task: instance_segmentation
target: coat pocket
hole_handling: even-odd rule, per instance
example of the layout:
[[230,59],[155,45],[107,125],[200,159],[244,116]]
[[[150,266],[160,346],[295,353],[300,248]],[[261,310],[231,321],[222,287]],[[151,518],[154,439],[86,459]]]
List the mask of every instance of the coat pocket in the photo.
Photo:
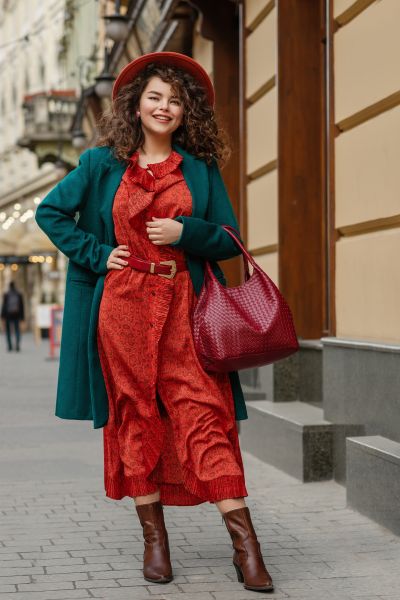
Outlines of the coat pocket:
[[70,259],[68,266],[66,281],[67,285],[72,281],[75,285],[80,283],[95,286],[99,275],[89,270],[82,267]]
[[70,278],[67,282],[68,284],[72,284],[72,286],[87,288],[94,290],[96,283],[87,280],[81,279]]

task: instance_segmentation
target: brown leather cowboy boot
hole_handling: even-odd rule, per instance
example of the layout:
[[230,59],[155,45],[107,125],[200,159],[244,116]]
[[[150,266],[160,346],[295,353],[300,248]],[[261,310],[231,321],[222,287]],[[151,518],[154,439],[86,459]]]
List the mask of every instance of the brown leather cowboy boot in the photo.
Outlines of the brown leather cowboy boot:
[[156,583],[165,583],[170,582],[173,578],[170,555],[168,536],[164,521],[163,506],[159,500],[154,502],[135,506],[143,529],[144,545],[145,546],[143,558],[143,575],[146,580]]
[[236,570],[238,581],[243,583],[245,589],[257,591],[272,591],[274,588],[271,577],[265,566],[261,552],[261,548],[256,535],[251,519],[248,506],[228,511],[222,515],[222,519],[225,523],[233,543],[234,552],[233,557],[233,564]]

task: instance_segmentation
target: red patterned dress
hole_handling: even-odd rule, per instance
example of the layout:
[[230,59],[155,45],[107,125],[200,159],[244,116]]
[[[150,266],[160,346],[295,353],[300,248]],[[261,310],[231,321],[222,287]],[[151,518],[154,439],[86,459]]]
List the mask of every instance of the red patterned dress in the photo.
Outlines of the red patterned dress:
[[[104,451],[104,476],[106,496],[115,499],[151,494],[159,489],[161,502],[166,505],[192,505],[234,497],[247,496],[242,459],[236,426],[234,404],[228,373],[206,373],[198,360],[193,343],[190,320],[197,299],[188,270],[178,272],[170,279],[125,266],[122,270],[109,270],[106,276],[99,314],[98,347],[109,400],[109,419],[103,429]],[[152,221],[151,217],[170,218],[192,214],[192,199],[180,167],[183,157],[173,149],[168,158],[162,162],[149,165],[151,173],[138,164],[138,150],[133,154],[114,199],[113,216],[117,244],[127,244],[132,255],[156,262],[184,257],[183,250],[175,246],[153,244],[146,231],[146,221]]]

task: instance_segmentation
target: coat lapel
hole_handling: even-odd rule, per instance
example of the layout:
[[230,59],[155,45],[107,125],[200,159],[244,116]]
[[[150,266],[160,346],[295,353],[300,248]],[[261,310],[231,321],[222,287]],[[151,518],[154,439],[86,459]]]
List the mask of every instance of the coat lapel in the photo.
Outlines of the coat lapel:
[[192,217],[204,218],[205,216],[208,202],[208,179],[207,168],[205,163],[186,151],[177,144],[173,144],[173,149],[184,157],[181,166],[182,172],[192,196]]
[[109,162],[100,164],[99,183],[99,196],[103,199],[99,208],[100,215],[105,225],[106,236],[105,243],[113,246],[117,246],[115,235],[114,225],[112,213],[114,199],[124,173],[126,169],[126,165],[118,161],[110,155]]

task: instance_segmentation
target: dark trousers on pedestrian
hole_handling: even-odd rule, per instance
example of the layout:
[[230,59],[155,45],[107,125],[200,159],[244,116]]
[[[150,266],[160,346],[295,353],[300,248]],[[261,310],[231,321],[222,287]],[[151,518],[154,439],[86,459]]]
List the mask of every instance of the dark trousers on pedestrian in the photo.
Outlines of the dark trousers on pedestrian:
[[16,343],[16,349],[19,350],[20,346],[20,330],[19,319],[7,318],[6,321],[6,333],[8,348],[10,350],[12,350],[12,345],[11,330],[12,326],[14,328]]

